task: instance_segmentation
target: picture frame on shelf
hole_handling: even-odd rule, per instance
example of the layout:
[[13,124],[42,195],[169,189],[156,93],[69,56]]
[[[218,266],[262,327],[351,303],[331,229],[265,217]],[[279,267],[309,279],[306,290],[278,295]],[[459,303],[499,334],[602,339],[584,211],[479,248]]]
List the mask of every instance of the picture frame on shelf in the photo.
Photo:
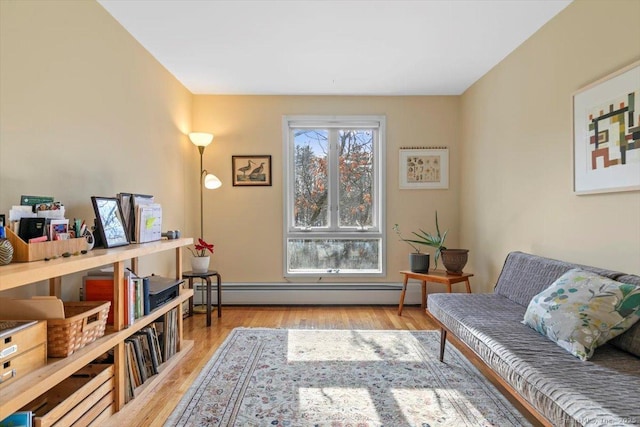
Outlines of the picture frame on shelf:
[[399,154],[399,189],[449,189],[449,163],[448,148],[442,147],[426,147],[424,148],[401,148]]
[[129,241],[124,224],[125,224],[119,200],[113,197],[104,197],[92,196],[91,198],[94,211],[96,215],[96,229],[103,245],[107,248],[128,245]]
[[69,219],[51,219],[49,222],[49,231],[48,229],[49,240],[69,240]]
[[580,89],[573,96],[573,144],[574,194],[579,195],[640,190],[640,112],[640,60],[631,64]]
[[232,155],[232,186],[272,186],[272,178],[271,155]]

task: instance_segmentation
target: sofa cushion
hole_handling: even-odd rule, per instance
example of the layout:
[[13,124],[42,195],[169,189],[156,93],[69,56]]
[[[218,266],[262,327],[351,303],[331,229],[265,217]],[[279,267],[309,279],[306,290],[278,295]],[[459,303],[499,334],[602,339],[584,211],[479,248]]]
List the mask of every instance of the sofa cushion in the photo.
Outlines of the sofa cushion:
[[571,355],[554,343],[520,322],[525,312],[525,308],[504,296],[496,294],[454,294],[431,294],[428,298],[428,310],[457,337],[468,345],[486,364],[555,425],[570,426],[592,425],[585,420],[598,420],[603,425],[618,425],[640,423],[640,393],[632,392],[640,389],[640,359],[606,344],[602,346],[590,360],[582,361]]
[[[624,333],[615,338],[611,342],[611,344],[628,352],[640,358],[640,322],[638,322]],[[640,276],[634,275],[624,275],[617,278],[619,282],[634,284],[640,286]]]
[[508,255],[495,288],[495,292],[506,297],[526,308],[533,297],[548,287],[563,274],[570,269],[579,267],[605,277],[615,280],[624,273],[599,268],[579,265],[515,251]]
[[595,349],[616,336],[624,332],[640,319],[640,287],[634,285],[621,283],[581,269],[572,269],[565,273],[550,286],[532,299],[525,313],[523,322],[583,361],[592,356]]
[[636,356],[636,357],[640,358],[640,322],[637,322],[626,332],[613,339],[611,342],[611,344]]

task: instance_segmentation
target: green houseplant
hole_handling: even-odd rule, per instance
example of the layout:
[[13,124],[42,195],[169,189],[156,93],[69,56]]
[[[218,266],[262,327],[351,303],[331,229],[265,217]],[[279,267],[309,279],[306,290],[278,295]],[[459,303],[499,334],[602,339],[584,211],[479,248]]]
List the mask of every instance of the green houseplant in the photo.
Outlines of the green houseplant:
[[439,259],[442,255],[442,261],[447,273],[457,275],[462,274],[462,270],[466,264],[468,255],[468,249],[449,249],[444,246],[445,239],[448,231],[441,233],[439,226],[437,210],[435,213],[436,231],[435,235],[419,229],[419,232],[412,232],[413,238],[406,239],[402,237],[397,223],[393,228],[401,239],[410,245],[419,253],[419,247],[415,245],[421,245],[433,247],[436,249],[434,260],[434,264],[437,269]]
[[401,240],[407,243],[418,253],[420,253],[420,249],[418,245],[428,246],[436,248],[434,264],[437,269],[438,261],[442,252],[447,247],[444,247],[444,242],[447,234],[446,230],[442,235],[439,228],[437,210],[435,214],[436,224],[436,234],[434,235],[419,228],[419,232],[412,232],[414,237],[407,239],[402,237],[398,224],[394,224],[394,230]]

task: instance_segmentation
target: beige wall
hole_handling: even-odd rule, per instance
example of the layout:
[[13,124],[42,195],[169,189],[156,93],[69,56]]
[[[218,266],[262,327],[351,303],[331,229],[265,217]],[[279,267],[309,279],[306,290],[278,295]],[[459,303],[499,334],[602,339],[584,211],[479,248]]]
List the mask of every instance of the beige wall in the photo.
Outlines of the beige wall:
[[[452,228],[449,242],[457,242],[459,185],[459,97],[329,97],[193,96],[150,56],[100,5],[94,2],[60,1],[25,2],[1,2],[0,91],[0,211],[6,213],[22,194],[53,195],[65,204],[69,217],[94,218],[89,199],[93,195],[109,196],[124,191],[154,194],[164,207],[164,229],[181,229],[186,236],[198,233],[198,153],[183,134],[193,130],[214,132],[215,142],[205,150],[205,168],[221,177],[225,185],[217,191],[205,191],[205,237],[218,246],[213,265],[224,273],[225,282],[282,282],[282,116],[292,114],[381,114],[387,116],[387,188],[388,276],[378,280],[398,282],[398,270],[407,268],[410,248],[396,239],[390,227],[398,222],[406,232],[419,227],[432,230],[434,210],[439,210],[443,227]],[[451,190],[398,190],[398,148],[402,146],[427,146],[444,145],[451,147]],[[273,158],[273,187],[237,188],[231,186],[231,158],[232,154],[271,154]],[[143,272],[165,273],[164,259],[141,260]],[[75,299],[75,286],[65,286],[67,299]],[[28,293],[43,292],[41,287]]]
[[[192,146],[185,135],[190,129],[192,95],[122,28],[96,1],[0,1],[0,212],[7,214],[11,206],[19,203],[21,194],[54,196],[65,204],[68,218],[79,217],[89,220],[94,217],[90,199],[91,195],[112,196],[122,191],[154,194],[164,206],[164,227],[185,229],[185,187],[185,158]],[[141,259],[141,270],[167,273],[166,263],[161,259]]]
[[[398,282],[400,278],[398,271],[408,267],[409,246],[398,240],[392,230],[393,224],[398,223],[406,232],[420,228],[434,230],[434,211],[438,210],[442,227],[451,229],[449,243],[457,244],[459,216],[457,207],[460,189],[459,166],[459,97],[418,97],[254,96],[194,96],[193,128],[215,133],[214,143],[205,150],[205,168],[223,181],[223,188],[205,193],[205,236],[216,244],[217,250],[213,263],[224,275],[225,282],[284,282],[282,241],[283,237],[282,161],[283,155],[282,120],[283,115],[385,115],[387,128],[385,153],[387,161],[387,197],[388,275],[380,281]],[[398,149],[404,146],[450,146],[451,177],[449,190],[398,190]],[[273,187],[232,187],[231,182],[231,155],[272,154]],[[197,185],[197,172],[192,172],[193,186]]]
[[[179,228],[188,236],[198,233],[198,153],[184,135],[192,129],[213,132],[217,137],[205,153],[205,167],[224,181],[222,189],[205,192],[205,237],[218,245],[213,265],[224,273],[225,282],[282,282],[282,116],[300,114],[381,114],[387,117],[387,195],[388,275],[380,281],[398,282],[398,270],[406,268],[410,247],[396,239],[391,227],[398,222],[405,232],[421,227],[433,231],[433,212],[438,209],[443,228],[450,230],[447,244],[471,248],[469,270],[475,271],[474,290],[491,290],[507,252],[517,250],[638,273],[640,254],[640,199],[639,192],[578,196],[572,194],[571,94],[579,88],[639,58],[640,29],[633,18],[640,14],[640,1],[601,2],[577,0],[460,97],[193,96],[145,51],[98,3],[87,1],[0,1],[0,212],[6,213],[22,194],[53,194],[67,206],[70,217],[92,218],[90,195],[112,195],[122,190],[155,194],[165,208],[163,229]],[[450,190],[398,190],[398,149],[403,146],[437,146],[450,146]],[[273,187],[231,187],[231,155],[268,154],[273,155]],[[142,269],[163,273],[163,259],[142,262]],[[600,17],[623,8],[626,12],[604,21]],[[592,29],[602,27],[602,22],[611,23],[595,36]]]
[[570,261],[640,274],[640,192],[630,192],[577,196],[572,191],[572,94],[582,87],[640,58],[640,0],[592,1],[577,0],[569,6],[462,95],[462,141],[461,244],[470,248],[470,267],[476,274],[474,281],[477,290],[491,291],[506,255],[513,249]]

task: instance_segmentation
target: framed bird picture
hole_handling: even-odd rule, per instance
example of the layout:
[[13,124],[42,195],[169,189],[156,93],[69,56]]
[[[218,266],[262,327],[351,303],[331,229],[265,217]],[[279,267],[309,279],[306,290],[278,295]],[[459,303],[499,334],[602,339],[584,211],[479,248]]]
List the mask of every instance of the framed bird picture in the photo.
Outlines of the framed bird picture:
[[272,186],[271,155],[234,155],[232,158],[232,170],[233,176],[232,178],[233,186]]

